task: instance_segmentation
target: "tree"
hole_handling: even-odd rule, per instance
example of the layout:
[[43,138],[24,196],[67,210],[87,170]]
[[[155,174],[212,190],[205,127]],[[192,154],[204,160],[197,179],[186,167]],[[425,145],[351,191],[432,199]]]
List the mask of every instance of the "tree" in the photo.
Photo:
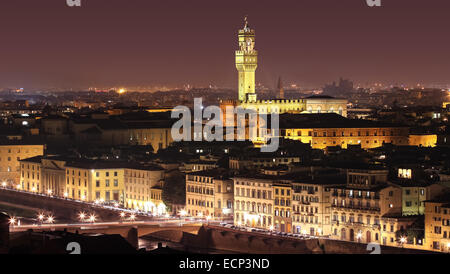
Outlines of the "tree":
[[185,175],[179,171],[175,170],[170,172],[166,174],[166,176],[162,191],[162,199],[165,205],[169,207],[175,204],[185,204],[186,196],[186,192]]

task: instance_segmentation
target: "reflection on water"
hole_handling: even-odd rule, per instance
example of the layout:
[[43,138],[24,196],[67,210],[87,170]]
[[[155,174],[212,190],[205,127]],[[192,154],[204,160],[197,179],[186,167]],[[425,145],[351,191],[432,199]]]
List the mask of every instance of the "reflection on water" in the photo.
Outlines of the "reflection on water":
[[167,241],[161,240],[147,236],[146,237],[142,237],[138,239],[139,248],[145,248],[146,251],[150,251],[158,248],[158,243],[162,243],[162,247],[168,247],[176,250],[190,253],[211,254],[240,254],[236,252],[218,250],[212,249],[202,249],[190,247],[188,247],[180,243],[178,243]]

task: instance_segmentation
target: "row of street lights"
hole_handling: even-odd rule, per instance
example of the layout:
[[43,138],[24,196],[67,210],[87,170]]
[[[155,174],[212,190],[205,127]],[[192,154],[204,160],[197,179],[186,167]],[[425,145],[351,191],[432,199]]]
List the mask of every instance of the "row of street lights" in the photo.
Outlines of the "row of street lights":
[[44,223],[44,222],[46,218],[46,222],[50,224],[54,223],[55,219],[54,216],[50,215],[47,216],[47,217],[42,213],[41,212],[38,216],[38,219],[41,224]]
[[92,212],[89,216],[84,212],[80,212],[78,216],[81,222],[89,222],[94,223],[96,221],[97,217],[94,212],[93,214]]
[[[97,215],[96,217],[95,213],[88,214],[84,212],[80,212],[78,215],[79,220],[82,222],[89,222],[94,223],[97,219]],[[137,220],[136,219],[136,215],[133,213],[131,213],[128,218],[128,220],[133,221]],[[124,212],[122,212],[119,214],[122,221],[126,218],[126,213]]]

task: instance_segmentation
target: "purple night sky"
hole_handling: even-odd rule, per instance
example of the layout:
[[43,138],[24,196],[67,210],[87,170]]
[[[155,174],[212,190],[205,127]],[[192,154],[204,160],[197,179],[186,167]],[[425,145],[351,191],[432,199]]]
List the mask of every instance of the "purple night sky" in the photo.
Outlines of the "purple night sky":
[[379,81],[387,83],[450,83],[450,22],[449,18],[450,0],[382,0],[383,7],[368,8],[365,0],[190,0],[82,0],[82,8],[69,8],[64,0],[31,1],[27,0],[2,0],[0,4],[0,87],[84,87],[98,85],[181,85],[187,83],[198,85],[214,84],[234,88],[237,82],[237,74],[234,64],[234,52],[237,48],[237,30],[242,27],[244,15],[248,14],[250,26],[256,30],[256,48],[259,52],[259,64],[256,81],[274,88],[278,76],[282,76],[285,83],[295,82],[303,84],[321,86],[342,76],[360,83]]

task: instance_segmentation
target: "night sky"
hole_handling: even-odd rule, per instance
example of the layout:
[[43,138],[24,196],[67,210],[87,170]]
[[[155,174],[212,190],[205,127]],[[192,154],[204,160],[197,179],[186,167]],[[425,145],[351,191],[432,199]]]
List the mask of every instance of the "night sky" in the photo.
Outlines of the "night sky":
[[81,8],[68,8],[65,0],[1,0],[0,5],[0,87],[42,88],[47,87],[79,87],[117,85],[180,85],[188,83],[199,86],[210,84],[233,88],[237,87],[237,74],[234,64],[234,52],[237,48],[237,30],[243,26],[243,16],[248,14],[250,26],[256,30],[256,48],[259,52],[259,65],[256,76],[258,82],[274,88],[279,75],[286,84],[296,82],[303,85],[320,87],[342,76],[363,84],[367,82],[450,84],[450,0],[382,0],[383,8],[369,8],[364,0],[159,0],[83,0]]

